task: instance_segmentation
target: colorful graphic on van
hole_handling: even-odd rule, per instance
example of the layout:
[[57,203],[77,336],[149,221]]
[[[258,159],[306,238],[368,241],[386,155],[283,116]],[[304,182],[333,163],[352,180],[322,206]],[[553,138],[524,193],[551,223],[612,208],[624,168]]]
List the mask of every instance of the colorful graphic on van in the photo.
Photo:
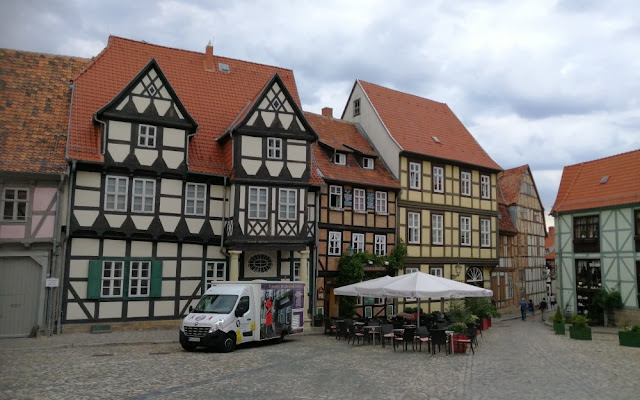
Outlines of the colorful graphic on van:
[[303,286],[298,284],[278,283],[262,284],[261,313],[260,338],[264,339],[279,338],[284,331],[291,334],[303,332],[304,299]]

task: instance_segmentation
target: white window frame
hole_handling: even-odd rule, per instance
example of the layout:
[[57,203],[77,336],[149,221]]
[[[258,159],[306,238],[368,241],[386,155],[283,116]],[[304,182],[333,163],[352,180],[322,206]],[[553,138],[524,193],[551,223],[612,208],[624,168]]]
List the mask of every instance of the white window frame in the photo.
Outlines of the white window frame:
[[388,212],[388,201],[387,192],[380,191],[376,191],[375,194],[376,214],[387,214]]
[[364,252],[365,248],[365,235],[362,233],[353,233],[352,236],[352,244],[353,254],[357,253]]
[[333,163],[337,165],[346,165],[346,154],[344,153],[336,152],[334,155]]
[[[130,262],[129,273],[129,297],[150,297],[151,275],[151,261],[141,261],[137,260]],[[135,290],[137,293],[133,294]]]
[[374,159],[369,157],[363,157],[362,166],[363,169],[367,169],[371,170],[374,169]]
[[471,246],[471,217],[467,216],[460,216],[460,246]]
[[467,171],[461,171],[460,184],[460,189],[461,195],[466,196],[471,196],[471,173]]
[[[134,178],[132,188],[132,212],[149,213],[154,213],[155,209],[155,196],[156,180],[151,179]],[[136,187],[138,183],[142,183],[142,192],[139,194],[136,193]],[[150,210],[145,210],[148,199],[151,206]],[[151,186],[151,194],[146,194],[146,191],[150,185]],[[138,199],[140,200],[140,204],[136,206],[136,201]]]
[[407,227],[408,233],[407,242],[410,244],[420,244],[420,224],[421,216],[419,212],[408,212],[407,217]]
[[157,127],[150,125],[140,124],[138,131],[138,146],[148,148],[155,148],[157,141]]
[[444,193],[444,168],[440,166],[434,166],[433,169],[433,192],[438,193]]
[[360,115],[360,99],[355,99],[353,102],[353,115],[356,116]]
[[[297,220],[297,189],[279,188],[279,220]],[[290,194],[293,194],[293,201],[291,201]],[[285,195],[283,200],[283,194]]]
[[419,190],[421,189],[421,163],[413,162],[409,162],[409,188]]
[[[185,207],[184,211],[185,215],[191,215],[204,216],[206,212],[207,185],[200,183],[187,183],[185,187]],[[191,197],[189,194],[189,188],[193,186],[193,194]],[[198,209],[201,207],[202,211],[198,213]]]
[[[29,190],[26,188],[14,188],[5,188],[3,192],[2,203],[2,221],[19,222],[25,222],[27,219],[29,208],[28,209],[29,201]],[[8,203],[12,205],[11,216],[5,215]],[[13,191],[15,195],[11,198],[7,198],[7,191]],[[20,217],[19,211],[21,204],[24,209],[24,215]],[[25,198],[21,200],[20,195],[21,192],[25,194]]]
[[[248,200],[248,219],[259,219],[264,220],[268,218],[268,188],[264,187],[249,187]],[[255,191],[255,200],[252,200],[253,194]],[[261,194],[264,194],[262,201],[261,199]]]
[[354,188],[353,193],[353,208],[354,212],[366,212],[366,191],[363,189]]
[[489,199],[491,198],[490,187],[490,177],[487,175],[481,175],[481,198],[484,199]]
[[[342,210],[343,206],[342,197],[343,190],[342,186],[330,185],[329,190],[329,208]],[[336,197],[335,205],[332,205],[332,198]]]
[[[102,298],[116,298],[123,297],[125,267],[125,261],[109,260],[105,260],[102,265],[101,284],[100,294]],[[114,273],[119,270],[119,277]],[[119,293],[115,292],[119,289]],[[105,295],[105,288],[107,292]],[[107,271],[109,272],[107,277]]]
[[[128,183],[128,179],[127,177],[107,175],[105,179],[105,186],[104,209],[106,211],[116,211],[127,212]],[[109,183],[110,179],[114,181],[114,191],[109,191]],[[120,182],[124,182],[124,192],[120,192]],[[124,205],[118,206],[119,202],[117,201],[122,198]],[[112,197],[113,206],[109,206],[110,201],[110,197]]]
[[[415,267],[406,267],[405,270],[405,274],[409,274],[414,272],[418,272],[419,270],[419,268]],[[417,298],[413,297],[406,297],[405,300],[407,302],[413,302],[417,301]]]
[[490,219],[480,219],[481,239],[481,247],[491,247],[491,223]]
[[387,254],[387,239],[386,235],[375,235],[374,238],[374,254],[381,256],[386,256]]
[[342,245],[342,232],[329,231],[328,236],[327,249],[328,255],[341,255]]
[[274,159],[278,160],[282,159],[282,138],[276,138],[268,137],[267,140],[267,159]]
[[292,265],[292,269],[293,281],[301,281],[301,276],[300,272],[301,262],[299,261],[293,261]]
[[207,289],[213,286],[214,282],[227,281],[226,272],[226,261],[206,261],[205,270],[205,285]]
[[429,274],[439,277],[444,277],[443,268],[444,267],[430,267],[429,270]]
[[432,245],[444,245],[444,216],[441,214],[432,214],[432,227],[431,225],[432,233]]

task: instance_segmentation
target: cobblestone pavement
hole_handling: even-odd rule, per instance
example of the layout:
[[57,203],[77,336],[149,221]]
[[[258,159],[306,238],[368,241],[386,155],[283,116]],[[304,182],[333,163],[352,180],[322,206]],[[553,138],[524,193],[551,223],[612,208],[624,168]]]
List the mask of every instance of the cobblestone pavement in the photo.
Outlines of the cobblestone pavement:
[[[0,399],[107,399],[122,398],[145,399],[206,398],[229,399],[265,398],[308,399],[362,398],[373,399],[640,399],[640,349],[619,346],[616,335],[594,334],[594,341],[578,341],[554,335],[552,330],[538,321],[508,320],[494,324],[482,337],[474,355],[456,355],[446,356],[444,352],[433,356],[426,352],[403,352],[371,345],[353,346],[323,335],[293,336],[282,344],[260,344],[243,347],[228,355],[205,350],[187,353],[174,341],[178,332],[150,332],[147,343],[108,345],[108,335],[92,335],[107,344],[68,347],[65,343],[34,339],[0,339]],[[65,341],[78,341],[79,335],[61,335]]]

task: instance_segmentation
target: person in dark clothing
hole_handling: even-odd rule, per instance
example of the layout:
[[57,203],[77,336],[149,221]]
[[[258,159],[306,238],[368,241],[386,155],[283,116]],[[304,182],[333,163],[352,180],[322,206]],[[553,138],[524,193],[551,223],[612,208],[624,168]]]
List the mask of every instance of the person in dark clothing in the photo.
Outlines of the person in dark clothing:
[[526,320],[527,304],[527,303],[524,298],[522,298],[519,304],[521,313],[521,317],[524,322]]
[[529,299],[528,306],[527,304],[528,311],[529,311],[531,315],[531,319],[534,320],[535,308],[535,306],[532,300],[533,299]]
[[543,298],[538,307],[541,313],[541,318],[543,322],[544,320],[544,313],[547,308],[547,303],[545,298]]

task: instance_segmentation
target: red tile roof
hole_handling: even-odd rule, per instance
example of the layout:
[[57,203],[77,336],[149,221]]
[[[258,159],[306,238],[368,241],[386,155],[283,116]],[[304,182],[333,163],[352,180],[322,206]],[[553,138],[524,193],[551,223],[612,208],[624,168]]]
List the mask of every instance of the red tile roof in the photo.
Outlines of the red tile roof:
[[498,186],[498,209],[499,213],[498,218],[498,224],[499,234],[514,235],[518,233],[517,229],[513,223],[513,221],[509,212],[509,206],[506,201],[503,194],[500,186]]
[[52,55],[5,49],[0,49],[0,85],[2,97],[0,101],[0,170],[9,171],[59,174],[66,172],[67,164],[65,157],[65,149],[71,91],[70,87],[71,79],[91,61],[81,58]]
[[498,175],[498,183],[502,191],[505,200],[508,205],[516,204],[518,201],[524,176],[529,167],[527,164],[522,166],[502,171]]
[[545,249],[552,249],[552,251],[548,254],[546,254],[546,258],[547,260],[551,260],[555,259],[555,228],[553,227],[549,227],[549,230],[547,235],[545,239]]
[[[388,187],[399,190],[399,186],[380,158],[375,159],[373,170],[362,169],[357,163],[352,154],[347,154],[347,165],[336,165],[331,162],[320,145],[314,145],[313,149],[316,162],[322,174],[326,180],[331,180],[354,183],[361,183],[373,186]],[[371,156],[378,157],[377,153],[357,129],[354,123],[323,116],[316,114],[305,112],[305,117],[319,137],[319,141],[335,149],[351,153],[351,149],[355,149],[360,152]]]
[[[244,107],[264,86],[276,72],[281,78],[299,107],[300,102],[293,73],[290,69],[264,65],[222,57],[214,55],[212,62],[202,53],[170,48],[111,36],[107,46],[91,65],[78,76],[73,104],[69,149],[69,156],[76,159],[99,162],[103,160],[100,150],[99,126],[92,121],[93,114],[119,94],[151,59],[155,59],[186,109],[199,125],[198,133],[191,139],[189,147],[189,162],[191,171],[215,174],[228,174],[230,169],[223,148],[215,141],[241,112]],[[218,71],[218,63],[229,64],[230,73]]]
[[[447,104],[437,102],[363,81],[357,80],[363,89],[391,135],[403,150],[425,155],[469,164],[496,170],[502,169],[484,150],[450,109]],[[431,137],[436,137],[440,143],[436,143]]]
[[[605,158],[564,167],[556,200],[551,212],[563,212],[629,204],[640,203],[640,150],[633,151]],[[603,177],[608,177],[605,183]]]

